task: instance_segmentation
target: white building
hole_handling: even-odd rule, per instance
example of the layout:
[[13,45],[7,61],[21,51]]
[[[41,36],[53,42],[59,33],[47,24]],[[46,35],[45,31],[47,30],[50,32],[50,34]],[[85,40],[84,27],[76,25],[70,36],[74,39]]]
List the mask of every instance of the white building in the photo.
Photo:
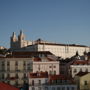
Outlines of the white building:
[[1,46],[0,45],[0,50],[5,49],[7,49],[5,47]]
[[48,76],[48,73],[46,72],[39,72],[37,73],[31,73],[29,76],[29,90],[77,90],[77,85],[76,85],[69,79],[68,79],[65,77],[61,75],[54,75]]
[[12,35],[10,38],[10,48],[13,50],[21,49],[22,48],[27,47],[27,46],[32,44],[32,42],[31,41],[27,41],[25,40],[25,36],[21,30],[20,33],[18,36],[18,39],[15,33],[14,31]]
[[42,58],[34,58],[33,65],[33,72],[37,72],[41,71],[46,72],[47,70],[48,74],[59,74],[60,70],[59,72],[60,68],[59,65],[59,61],[54,60],[46,57]]
[[[50,58],[50,56],[51,56],[53,55],[49,52],[12,52],[12,53],[5,56],[0,57],[0,81],[2,81],[12,85],[20,87],[21,86],[25,83],[28,82],[27,77],[27,73],[30,72],[42,71],[46,71],[51,74],[59,74],[59,62]],[[49,54],[49,58],[47,58],[48,56]],[[38,58],[41,57],[43,58]]]
[[90,72],[90,61],[86,60],[77,60],[73,62],[71,66],[70,64],[70,70],[69,70],[72,77],[73,77],[78,73],[82,71],[83,72]]
[[25,36],[21,30],[19,37],[18,35],[18,40],[15,34],[14,32],[13,35],[11,37],[11,41],[10,46],[12,47],[9,47],[13,50],[18,50],[16,51],[21,50],[22,50],[26,51],[24,50],[29,51],[49,51],[55,55],[60,57],[65,58],[71,57],[76,54],[77,50],[79,54],[79,55],[83,55],[83,54],[85,51],[88,52],[90,51],[90,47],[82,45],[70,44],[61,44],[49,42],[44,41],[40,39],[37,40],[32,42],[33,41],[27,41],[25,40]]
[[36,51],[49,51],[53,53],[54,55],[64,58],[69,58],[75,55],[77,51],[78,51],[78,52],[80,56],[83,55],[83,54],[85,51],[88,52],[90,51],[90,48],[86,46],[80,45],[69,45],[63,44],[49,43],[36,43],[38,44],[31,45],[27,47],[27,50]]

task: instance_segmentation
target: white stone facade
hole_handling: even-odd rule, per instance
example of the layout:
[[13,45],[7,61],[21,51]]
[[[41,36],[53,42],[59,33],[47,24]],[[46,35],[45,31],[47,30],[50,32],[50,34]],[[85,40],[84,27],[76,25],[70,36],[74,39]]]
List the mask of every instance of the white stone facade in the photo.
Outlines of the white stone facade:
[[77,90],[77,86],[75,85],[43,85],[39,86],[29,86],[29,90]]
[[90,65],[71,65],[70,68],[71,76],[73,77],[78,73],[81,71],[84,72],[88,71],[86,72],[90,72]]
[[[69,80],[59,80],[59,77],[58,80],[59,82],[54,81],[56,82],[52,81],[54,82],[50,83],[51,80],[50,77],[40,76],[39,77],[40,73],[39,75],[35,77],[35,74],[33,77],[32,74],[29,78],[29,90],[77,90],[77,85],[76,85],[72,83],[68,83],[71,81]],[[64,82],[62,83],[60,83],[60,81]],[[57,77],[56,75],[55,77]],[[55,80],[55,79],[54,78],[54,80]]]
[[52,45],[54,44],[49,44],[49,46],[46,42],[46,44],[40,44],[32,45],[26,49],[33,51],[49,51],[53,53],[54,55],[64,58],[69,58],[75,55],[78,50],[79,55],[83,55],[83,54],[85,51],[88,52],[90,51],[90,48],[88,47],[83,46],[79,46],[75,45],[77,46],[71,45],[68,46],[66,45],[67,46],[63,45],[57,44],[59,45],[56,44]]
[[25,40],[25,36],[21,30],[20,33],[18,36],[18,39],[15,33],[13,31],[13,34],[10,38],[10,49],[12,50],[16,50],[29,46],[27,45],[32,45],[32,42],[31,41],[27,41]]
[[69,44],[61,44],[49,42],[44,41],[40,39],[39,39],[36,41],[27,41],[25,40],[25,36],[21,30],[19,37],[18,35],[18,39],[15,34],[14,32],[12,36],[11,37],[10,47],[11,46],[10,48],[13,50],[17,50],[21,49],[19,50],[23,49],[21,50],[32,51],[49,51],[55,55],[63,58],[69,58],[76,54],[77,50],[79,54],[79,55],[83,55],[83,54],[85,51],[88,52],[90,51],[90,47],[81,45]]
[[36,72],[41,71],[46,72],[47,70],[48,74],[59,74],[59,61],[52,61],[44,62],[46,61],[42,62],[38,62],[34,61],[33,64],[33,72]]

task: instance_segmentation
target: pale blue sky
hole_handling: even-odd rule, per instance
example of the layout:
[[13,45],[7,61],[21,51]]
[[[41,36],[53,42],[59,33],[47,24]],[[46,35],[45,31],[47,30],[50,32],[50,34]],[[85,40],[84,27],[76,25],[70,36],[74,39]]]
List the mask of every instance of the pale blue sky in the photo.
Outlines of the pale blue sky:
[[41,38],[48,41],[63,43],[70,43],[81,44],[90,46],[90,0],[0,0],[0,45],[2,46],[9,47],[10,39],[9,39],[12,33],[12,32],[16,32],[17,36],[19,33],[20,29],[22,29],[26,36],[26,39],[29,40],[35,40],[39,38]]

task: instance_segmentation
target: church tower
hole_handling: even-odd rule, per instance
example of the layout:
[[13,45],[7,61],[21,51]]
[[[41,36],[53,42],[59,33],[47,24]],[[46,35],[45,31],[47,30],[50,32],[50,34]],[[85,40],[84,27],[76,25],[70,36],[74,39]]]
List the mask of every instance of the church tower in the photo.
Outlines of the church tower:
[[20,34],[18,36],[18,41],[24,41],[25,40],[25,36],[22,31],[23,30],[20,30]]
[[15,33],[14,31],[11,37],[10,41],[11,45],[10,43],[11,46],[9,47],[14,48],[16,47],[16,44],[18,40]]
[[17,40],[17,38],[15,33],[14,31],[11,37],[11,41],[16,42]]
[[25,39],[25,35],[23,34],[22,30],[20,30],[20,34],[18,36],[18,42],[19,48],[23,48],[24,46]]
[[14,31],[12,35],[10,38],[10,49],[13,50],[17,50],[15,51],[19,50],[23,50],[23,48],[29,46],[27,45],[32,45],[32,42],[31,41],[27,41],[25,40],[25,36],[22,31],[23,30],[20,30],[20,34],[19,34],[17,39],[16,35]]

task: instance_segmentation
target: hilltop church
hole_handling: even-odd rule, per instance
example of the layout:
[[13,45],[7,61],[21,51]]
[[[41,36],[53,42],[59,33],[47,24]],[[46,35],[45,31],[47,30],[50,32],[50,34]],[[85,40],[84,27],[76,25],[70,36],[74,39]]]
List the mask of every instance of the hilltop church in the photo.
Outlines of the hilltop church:
[[49,51],[55,55],[60,57],[63,58],[69,58],[75,55],[77,51],[79,54],[79,55],[83,55],[84,52],[90,52],[90,47],[82,45],[70,44],[62,44],[49,42],[39,39],[35,41],[27,41],[25,40],[25,36],[23,32],[21,30],[20,33],[17,38],[17,36],[16,36],[14,32],[13,33],[10,39],[10,49],[13,51]]

